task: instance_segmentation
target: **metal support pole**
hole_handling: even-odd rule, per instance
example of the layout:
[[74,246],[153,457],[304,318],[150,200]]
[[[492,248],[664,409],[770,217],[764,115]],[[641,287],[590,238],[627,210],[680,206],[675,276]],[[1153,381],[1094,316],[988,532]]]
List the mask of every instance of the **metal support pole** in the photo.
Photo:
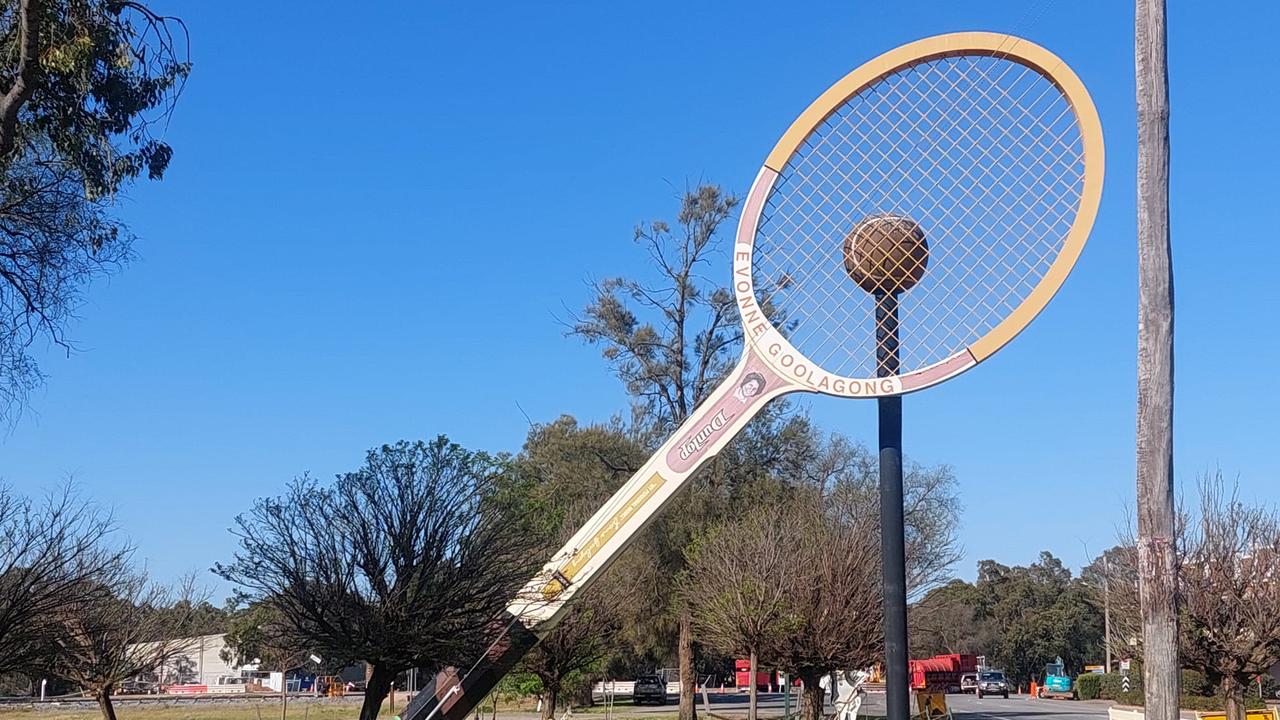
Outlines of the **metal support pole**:
[[[906,612],[905,545],[902,464],[902,401],[900,396],[878,399],[879,423],[879,470],[885,648],[886,697],[886,720],[907,720],[909,716],[908,659]],[[898,299],[895,294],[876,294],[877,376],[897,375],[899,368]]]

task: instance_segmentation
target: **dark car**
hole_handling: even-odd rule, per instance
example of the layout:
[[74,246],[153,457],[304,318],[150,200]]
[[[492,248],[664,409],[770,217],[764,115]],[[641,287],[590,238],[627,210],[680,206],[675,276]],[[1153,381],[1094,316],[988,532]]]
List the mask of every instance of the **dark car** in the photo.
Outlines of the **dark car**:
[[665,705],[667,701],[666,683],[657,676],[643,676],[636,679],[633,692],[633,703],[637,705],[648,702],[660,705]]
[[1008,685],[1005,677],[1002,671],[994,670],[985,670],[978,673],[978,679],[976,691],[977,697],[981,698],[987,695],[1000,695],[1007,699],[1009,695]]
[[130,679],[120,683],[116,689],[116,694],[125,695],[155,694],[159,692],[159,688],[156,683],[135,679]]

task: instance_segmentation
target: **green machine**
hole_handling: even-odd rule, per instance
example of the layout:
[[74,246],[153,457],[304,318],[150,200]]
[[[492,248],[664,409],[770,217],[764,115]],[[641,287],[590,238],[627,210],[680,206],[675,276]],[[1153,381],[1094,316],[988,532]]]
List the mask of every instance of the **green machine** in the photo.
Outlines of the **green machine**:
[[1072,678],[1066,674],[1062,657],[1057,657],[1054,663],[1046,665],[1043,684],[1038,691],[1038,696],[1044,698],[1076,699]]

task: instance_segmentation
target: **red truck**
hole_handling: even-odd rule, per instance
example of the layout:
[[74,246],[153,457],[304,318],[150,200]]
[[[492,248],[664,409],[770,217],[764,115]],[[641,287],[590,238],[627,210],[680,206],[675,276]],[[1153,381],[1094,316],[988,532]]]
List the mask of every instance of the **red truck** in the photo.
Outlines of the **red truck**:
[[938,692],[946,692],[959,691],[961,687],[961,675],[977,672],[977,655],[945,654],[925,659],[909,660],[910,687],[915,690],[928,690]]
[[[749,659],[737,659],[735,662],[735,685],[740,688],[748,688],[752,683]],[[756,674],[755,683],[758,689],[767,690],[774,682],[774,672],[762,671],[758,669]]]

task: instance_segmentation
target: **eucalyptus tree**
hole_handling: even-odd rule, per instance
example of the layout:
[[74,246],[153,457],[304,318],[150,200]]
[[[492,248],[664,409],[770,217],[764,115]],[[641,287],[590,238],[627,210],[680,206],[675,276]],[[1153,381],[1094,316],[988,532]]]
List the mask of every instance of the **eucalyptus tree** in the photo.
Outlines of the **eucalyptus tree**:
[[[739,203],[736,197],[713,185],[700,185],[683,194],[674,225],[662,219],[637,226],[633,237],[647,255],[653,272],[607,279],[595,285],[592,299],[572,324],[570,333],[599,348],[632,399],[632,416],[635,429],[655,445],[671,433],[726,376],[736,360],[743,341],[735,302],[726,278],[713,279],[702,272],[708,267],[723,267],[720,229]],[[716,497],[707,491],[706,479],[716,466],[703,471],[675,505],[655,522],[652,532],[642,541],[650,546],[649,555],[663,566],[660,576],[675,578],[685,567],[685,549],[716,512]],[[663,593],[654,598],[661,603],[659,616],[673,616],[681,687],[679,712],[681,720],[694,717],[695,654],[691,615],[672,593]],[[661,624],[656,631],[673,629]]]
[[[616,424],[581,426],[571,417],[566,416],[532,428],[516,461],[522,475],[532,483],[530,507],[536,509],[540,531],[546,537],[548,550],[561,546],[644,461],[644,447]],[[605,664],[634,636],[635,620],[642,615],[645,577],[643,561],[637,563],[637,549],[630,550],[619,559],[521,661],[519,668],[538,677],[542,691],[542,718],[552,719],[567,693],[589,691],[590,684],[604,669]]]
[[141,2],[110,0],[12,0],[0,6],[0,417],[12,421],[29,394],[44,378],[29,348],[42,339],[71,350],[66,328],[81,303],[87,284],[129,260],[132,236],[114,212],[114,199],[140,175],[159,180],[169,165],[173,149],[152,131],[166,123],[191,68],[186,55],[186,28],[179,19],[162,15]]

